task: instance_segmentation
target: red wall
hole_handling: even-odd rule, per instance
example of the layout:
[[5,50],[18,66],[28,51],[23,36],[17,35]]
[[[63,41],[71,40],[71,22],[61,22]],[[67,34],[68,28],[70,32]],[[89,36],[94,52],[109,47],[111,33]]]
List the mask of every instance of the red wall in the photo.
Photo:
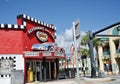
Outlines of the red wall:
[[[37,31],[31,32],[33,33],[28,34],[28,30],[32,28],[37,26],[46,28],[52,33],[50,34],[54,34],[55,33],[53,29],[42,26],[41,25],[36,23],[29,20],[24,21],[26,22],[26,28],[22,30],[22,29],[6,28],[0,29],[0,41],[1,39],[0,44],[0,51],[1,55],[2,53],[6,54],[4,53],[8,54],[17,53],[22,53],[27,50],[27,51],[31,51],[31,48],[33,44],[38,43],[43,43],[37,39],[36,34]],[[54,38],[47,32],[46,32],[48,35],[48,42],[55,42]],[[18,18],[17,20],[17,24],[20,25],[22,25],[23,21],[22,21],[23,19],[22,18]]]
[[22,39],[23,37],[22,32],[24,31],[18,30],[4,29],[0,29],[0,41],[1,39],[0,44],[0,52],[1,54],[5,53],[3,54],[7,53],[5,54],[10,53],[8,54],[17,53],[22,53],[23,49],[22,50],[23,44]]

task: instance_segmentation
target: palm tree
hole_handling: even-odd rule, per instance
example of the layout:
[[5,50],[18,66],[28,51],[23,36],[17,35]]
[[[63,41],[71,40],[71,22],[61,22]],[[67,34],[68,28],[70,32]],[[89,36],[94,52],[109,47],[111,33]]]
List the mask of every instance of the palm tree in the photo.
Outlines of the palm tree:
[[[93,46],[95,47],[97,58],[98,58],[98,46],[99,46],[103,45],[103,41],[102,43],[99,38],[94,38],[93,41]],[[87,33],[86,35],[82,37],[81,41],[81,45],[86,46],[88,45],[89,47],[89,35]],[[89,55],[90,57],[90,52]],[[97,60],[98,60],[99,59],[97,59]],[[98,62],[99,64],[99,61]],[[98,64],[98,66],[99,66],[99,65]],[[99,70],[99,69],[98,68],[98,70]]]
[[98,46],[104,45],[103,44],[103,42],[99,39],[101,38],[94,38],[93,41],[93,45],[95,48],[97,52],[98,50]]
[[[82,65],[84,68],[87,67],[87,56],[88,58],[90,54],[89,49],[84,48],[80,48],[78,51],[79,54],[80,52],[81,57]],[[85,77],[85,70],[83,70],[83,73]],[[86,67],[85,65],[86,63]]]
[[82,36],[81,43],[81,45],[86,46],[89,44],[89,37],[88,33],[84,36]]
[[90,53],[89,49],[83,48],[81,48],[80,51],[81,54],[84,55],[89,56],[90,54]]
[[[94,38],[93,41],[93,45],[95,48],[97,52],[98,50],[98,46],[104,45],[103,44],[102,40],[101,42],[99,38]],[[86,35],[82,37],[81,41],[81,45],[86,46],[88,45],[89,47],[89,35],[87,33]]]

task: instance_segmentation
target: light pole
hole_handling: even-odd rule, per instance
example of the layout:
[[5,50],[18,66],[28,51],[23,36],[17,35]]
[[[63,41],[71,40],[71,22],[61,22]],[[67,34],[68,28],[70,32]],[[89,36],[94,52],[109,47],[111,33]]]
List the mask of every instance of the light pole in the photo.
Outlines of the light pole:
[[[75,22],[73,22],[73,26],[74,38],[75,50],[76,63],[76,67],[77,75],[78,84],[80,84],[79,69],[78,59],[77,52],[77,46],[76,35],[75,26]],[[78,32],[78,31],[77,30],[77,32]]]

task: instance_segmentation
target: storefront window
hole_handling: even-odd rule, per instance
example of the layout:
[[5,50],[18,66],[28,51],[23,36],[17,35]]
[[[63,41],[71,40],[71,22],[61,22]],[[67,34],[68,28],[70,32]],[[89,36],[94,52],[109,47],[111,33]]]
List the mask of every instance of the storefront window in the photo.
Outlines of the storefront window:
[[0,74],[3,74],[1,75],[6,74],[11,74],[11,69],[12,71],[14,66],[13,65],[13,60],[11,59],[1,59],[0,62]]

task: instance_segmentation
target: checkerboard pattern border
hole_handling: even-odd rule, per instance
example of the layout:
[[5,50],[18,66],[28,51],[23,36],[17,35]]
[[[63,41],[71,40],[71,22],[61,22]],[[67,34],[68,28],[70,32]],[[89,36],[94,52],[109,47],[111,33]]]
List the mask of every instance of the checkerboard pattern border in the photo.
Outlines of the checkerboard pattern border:
[[18,15],[17,18],[17,19],[22,18],[22,25],[12,24],[0,24],[0,28],[3,29],[17,29],[24,30],[26,27],[26,20],[28,20],[41,25],[51,29],[55,31],[55,33],[52,37],[56,39],[56,27],[55,26],[50,24],[45,24],[47,23],[43,22],[31,17],[24,14],[20,14],[22,15]]
[[20,14],[22,15],[19,15],[18,14],[17,19],[22,18],[23,22],[23,25],[26,26],[26,20],[28,20],[41,25],[52,29],[56,31],[56,27],[52,25],[48,24],[47,24],[44,22],[38,20],[32,17],[28,16],[24,14]]
[[[16,57],[14,56],[8,56],[10,57],[6,56],[0,56],[0,60],[5,59],[10,59],[11,60],[12,58],[13,62],[13,70],[17,70],[15,69],[16,67],[16,63],[15,65],[16,61]],[[0,74],[0,78],[9,77],[11,77],[11,74]]]
[[10,29],[22,29],[20,30],[25,29],[25,26],[23,25],[9,24],[0,24],[0,28],[3,29],[7,28]]

